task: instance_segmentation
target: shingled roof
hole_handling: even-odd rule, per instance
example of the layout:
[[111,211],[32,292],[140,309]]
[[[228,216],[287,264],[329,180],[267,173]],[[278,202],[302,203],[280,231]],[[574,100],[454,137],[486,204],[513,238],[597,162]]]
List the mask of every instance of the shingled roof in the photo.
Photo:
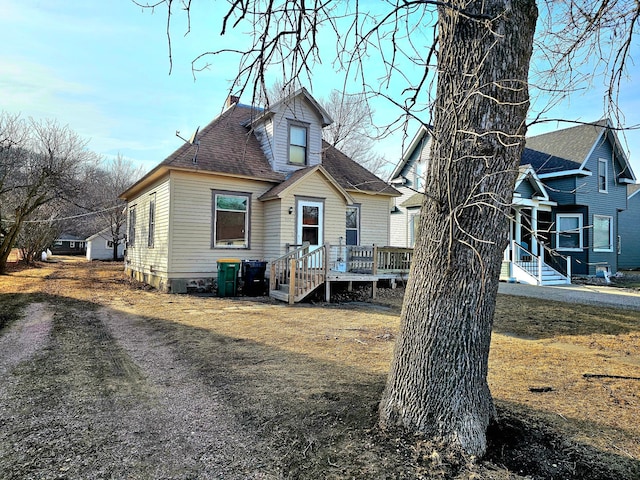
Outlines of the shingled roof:
[[[259,113],[256,109],[239,104],[229,108],[200,131],[198,136],[199,146],[186,143],[163,161],[160,166],[182,168],[220,173],[278,181],[284,180],[284,175],[273,171],[256,138],[247,127],[243,125],[247,120]],[[197,152],[196,162],[192,161]]]
[[564,171],[579,170],[607,125],[607,120],[601,120],[592,124],[581,125],[526,138],[526,147],[523,153],[521,161],[522,165],[530,164],[539,175],[556,173]]
[[[126,192],[122,193],[123,198],[147,180],[161,173],[163,169],[170,169],[174,168],[199,172],[219,173],[258,179],[279,183],[287,180],[285,174],[273,170],[258,141],[251,129],[251,121],[264,114],[262,110],[239,104],[230,107],[200,131],[197,137],[199,144],[186,142]],[[395,189],[329,144],[323,141],[322,165],[341,187],[346,190],[391,195],[400,195]]]
[[397,190],[351,159],[339,150],[323,140],[323,150],[322,165],[333,178],[347,191],[361,191],[369,193],[377,193],[391,195],[401,195]]

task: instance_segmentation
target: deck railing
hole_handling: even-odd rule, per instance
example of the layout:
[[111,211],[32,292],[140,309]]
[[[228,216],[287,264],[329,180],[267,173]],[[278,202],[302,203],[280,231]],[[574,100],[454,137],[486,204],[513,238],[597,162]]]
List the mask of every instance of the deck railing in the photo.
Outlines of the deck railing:
[[270,290],[278,290],[281,283],[282,284],[288,284],[291,260],[296,260],[309,252],[309,244],[306,243],[288,252],[284,255],[270,262],[270,277],[269,282],[270,286]]
[[325,245],[311,250],[309,244],[305,243],[270,263],[270,274],[269,285],[270,291],[279,290],[281,285],[287,285],[288,301],[292,303],[298,301],[325,282],[325,278],[327,255],[327,250]]
[[413,249],[397,247],[357,246],[338,246],[326,244],[312,250],[308,243],[301,246],[293,246],[294,250],[290,251],[281,257],[270,262],[269,290],[273,292],[278,291],[286,293],[289,303],[297,302],[321,285],[327,281],[326,275],[329,270],[346,273],[377,275],[390,273],[399,274],[405,274],[409,272],[413,255]]
[[291,258],[289,262],[289,303],[291,304],[302,299],[309,293],[325,282],[325,274],[326,246],[323,245],[306,253],[298,258]]
[[376,265],[377,269],[377,273],[408,273],[410,269],[413,257],[413,248],[389,247],[376,247],[374,256],[377,260]]
[[375,245],[357,246],[345,246],[327,245],[331,254],[330,253],[331,268],[335,270],[352,273],[368,274],[391,273],[408,273],[410,269],[413,256],[413,248],[391,247],[379,247]]

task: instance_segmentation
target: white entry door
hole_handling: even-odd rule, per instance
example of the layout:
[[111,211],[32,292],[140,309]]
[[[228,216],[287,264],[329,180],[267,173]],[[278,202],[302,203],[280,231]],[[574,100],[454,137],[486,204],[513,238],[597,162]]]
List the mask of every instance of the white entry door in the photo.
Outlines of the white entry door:
[[309,251],[313,251],[323,244],[323,210],[324,204],[320,202],[304,200],[299,200],[297,207],[297,229],[296,244],[302,244],[307,241],[310,245]]

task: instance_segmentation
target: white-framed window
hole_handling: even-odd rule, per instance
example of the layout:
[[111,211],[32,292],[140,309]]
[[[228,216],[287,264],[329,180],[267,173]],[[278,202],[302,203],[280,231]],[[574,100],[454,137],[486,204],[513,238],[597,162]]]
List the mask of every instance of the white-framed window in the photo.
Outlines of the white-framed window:
[[360,245],[360,205],[353,205],[346,208],[346,245]]
[[557,226],[556,231],[556,246],[557,250],[574,251],[581,251],[583,247],[583,218],[582,214],[557,214],[556,217]]
[[601,193],[608,193],[608,163],[606,159],[598,159],[598,191]]
[[426,166],[424,161],[418,161],[415,165],[415,182],[414,180],[415,189],[421,192],[424,192],[425,184]]
[[113,247],[114,245],[112,240],[106,240],[106,248],[109,249],[113,249]]
[[156,194],[155,192],[150,195],[149,206],[148,231],[148,248],[154,248],[155,218]]
[[241,193],[221,191],[213,191],[213,219],[212,248],[249,248],[250,205],[251,195],[246,193]]
[[411,214],[409,218],[409,236],[410,246],[413,247],[415,246],[415,243],[419,234],[419,226],[420,214],[418,210],[419,213]]
[[593,220],[593,251],[609,252],[613,252],[613,217],[601,215],[594,215]]
[[54,246],[61,246],[63,245],[63,241],[61,240],[55,240],[54,242]]
[[289,123],[289,163],[296,165],[307,165],[307,158],[308,128],[304,125],[293,123]]
[[134,205],[129,208],[129,217],[127,247],[135,247],[136,219],[136,206]]
[[69,247],[71,248],[75,248],[75,241],[70,241]]

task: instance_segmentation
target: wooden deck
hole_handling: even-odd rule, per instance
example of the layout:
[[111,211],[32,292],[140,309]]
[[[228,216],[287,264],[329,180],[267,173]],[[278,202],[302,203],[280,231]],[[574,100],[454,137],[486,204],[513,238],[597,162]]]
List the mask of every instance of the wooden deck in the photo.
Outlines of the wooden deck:
[[354,282],[372,282],[372,298],[377,296],[377,283],[381,280],[389,280],[394,287],[397,282],[405,282],[408,276],[414,249],[393,247],[361,246],[333,246],[326,244],[311,252],[308,245],[300,246],[282,257],[271,262],[270,271],[270,296],[290,304],[298,302],[323,285],[325,289],[325,301],[330,302],[331,284],[338,283],[347,283],[350,290]]

